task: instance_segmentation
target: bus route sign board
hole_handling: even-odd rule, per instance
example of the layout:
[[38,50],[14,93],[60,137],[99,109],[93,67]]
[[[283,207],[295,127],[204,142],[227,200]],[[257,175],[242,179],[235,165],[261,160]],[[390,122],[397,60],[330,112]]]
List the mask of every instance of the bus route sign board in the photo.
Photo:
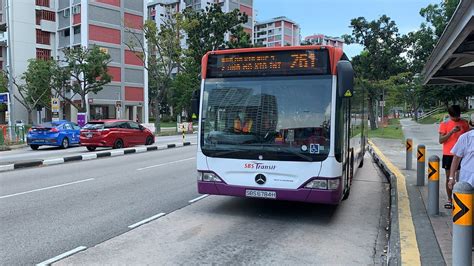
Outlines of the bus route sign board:
[[4,104],[8,103],[8,97],[7,93],[3,93],[1,94],[0,95],[0,104]]
[[323,49],[317,50],[311,50],[276,51],[260,52],[256,52],[229,54],[211,54],[208,59],[207,72],[207,77],[212,78],[251,76],[269,76],[292,75],[303,75],[330,74],[330,68],[328,50]]

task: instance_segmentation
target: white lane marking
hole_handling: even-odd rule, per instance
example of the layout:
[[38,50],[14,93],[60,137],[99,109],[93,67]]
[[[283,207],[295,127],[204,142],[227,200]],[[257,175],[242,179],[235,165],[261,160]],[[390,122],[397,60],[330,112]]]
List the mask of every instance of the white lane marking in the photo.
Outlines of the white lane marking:
[[165,215],[167,214],[165,213],[160,213],[158,214],[153,216],[149,218],[148,218],[136,223],[129,226],[127,227],[131,229],[132,229],[149,222]]
[[7,198],[20,195],[36,192],[56,188],[62,187],[66,186],[80,183],[94,180],[94,178],[88,178],[90,179],[81,180],[73,182],[48,187],[37,189],[32,190],[18,193],[2,196],[0,196],[0,199]]
[[49,265],[60,260],[87,249],[88,248],[84,246],[80,246],[76,248],[61,254],[45,261],[35,264],[38,266],[44,266]]
[[55,159],[48,159],[43,161],[43,165],[51,165],[60,164],[64,163],[64,159],[62,158],[57,158]]
[[177,163],[191,160],[195,159],[197,157],[190,157],[192,158],[188,158],[180,160],[164,163],[150,166],[142,168],[137,169],[137,171],[140,171],[153,168],[164,166]]
[[97,154],[82,154],[81,157],[82,155],[82,160],[88,160],[95,159],[97,158]]
[[208,196],[209,196],[209,194],[205,194],[201,196],[196,198],[189,201],[187,202],[192,203],[193,203],[205,198]]
[[1,165],[0,168],[0,172],[14,170],[14,164],[11,164],[7,165]]

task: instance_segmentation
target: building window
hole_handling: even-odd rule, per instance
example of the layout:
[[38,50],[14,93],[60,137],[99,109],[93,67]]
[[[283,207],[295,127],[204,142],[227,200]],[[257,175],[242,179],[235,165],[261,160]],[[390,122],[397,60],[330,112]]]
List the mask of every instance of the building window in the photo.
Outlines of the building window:
[[70,16],[70,9],[68,8],[62,11],[64,19],[65,18],[71,17]]
[[43,10],[42,11],[42,19],[49,21],[53,21],[52,22],[56,21],[55,17],[55,13],[51,11]]
[[69,37],[70,35],[70,29],[68,28],[63,31],[64,37]]
[[36,10],[36,24],[40,26],[41,20],[45,20],[54,22],[56,21],[55,14],[54,12],[45,10]]
[[48,32],[42,31],[38,29],[36,29],[36,40],[37,44],[51,45],[50,44],[50,33]]
[[81,6],[79,5],[77,5],[72,8],[72,13],[75,14],[80,14],[81,12]]
[[78,34],[82,33],[81,32],[81,27],[79,26],[75,26],[74,28],[73,26],[73,31],[75,35]]
[[50,0],[36,0],[36,5],[39,6],[50,7]]
[[51,50],[46,49],[42,49],[38,48],[36,50],[36,57],[37,59],[46,60],[50,60],[51,58]]

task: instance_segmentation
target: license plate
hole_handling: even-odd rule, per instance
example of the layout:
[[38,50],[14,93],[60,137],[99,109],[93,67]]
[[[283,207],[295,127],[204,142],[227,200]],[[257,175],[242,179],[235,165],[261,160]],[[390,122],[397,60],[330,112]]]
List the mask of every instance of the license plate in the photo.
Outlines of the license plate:
[[269,191],[251,190],[246,190],[246,197],[264,198],[275,199],[276,199],[276,192],[274,191]]

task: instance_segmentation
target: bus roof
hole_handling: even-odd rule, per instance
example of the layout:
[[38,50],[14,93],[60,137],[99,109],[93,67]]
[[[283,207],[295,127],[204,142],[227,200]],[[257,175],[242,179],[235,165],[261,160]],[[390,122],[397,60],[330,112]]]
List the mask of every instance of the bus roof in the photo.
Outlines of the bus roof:
[[205,79],[207,75],[207,67],[208,59],[210,55],[234,54],[245,53],[258,52],[281,51],[309,50],[319,50],[326,49],[328,50],[331,64],[331,74],[334,75],[336,74],[336,66],[338,61],[342,58],[344,53],[342,48],[326,45],[310,45],[306,46],[294,46],[272,47],[264,47],[250,48],[230,49],[222,50],[210,51],[205,54],[202,59],[202,66],[207,66],[202,68],[202,79]]

